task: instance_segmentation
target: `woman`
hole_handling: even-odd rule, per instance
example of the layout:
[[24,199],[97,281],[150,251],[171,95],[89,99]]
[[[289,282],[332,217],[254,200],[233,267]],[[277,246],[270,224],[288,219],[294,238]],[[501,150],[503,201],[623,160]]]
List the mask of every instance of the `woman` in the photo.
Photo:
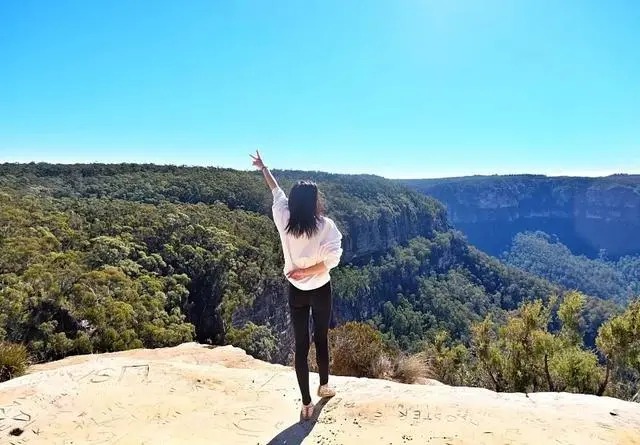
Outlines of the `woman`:
[[310,397],[309,382],[308,355],[310,342],[309,337],[309,319],[310,311],[313,318],[316,358],[319,371],[320,383],[317,393],[320,398],[335,396],[335,391],[328,385],[329,369],[329,355],[327,338],[332,306],[332,295],[329,271],[338,265],[342,254],[341,240],[342,235],[332,220],[322,215],[322,207],[316,184],[308,181],[300,181],[293,186],[288,199],[261,158],[258,151],[252,156],[253,164],[262,171],[265,180],[273,194],[273,204],[272,209],[274,221],[280,236],[284,257],[284,273],[289,282],[289,305],[295,339],[295,369],[302,397],[302,418],[307,419],[312,416],[314,407]]

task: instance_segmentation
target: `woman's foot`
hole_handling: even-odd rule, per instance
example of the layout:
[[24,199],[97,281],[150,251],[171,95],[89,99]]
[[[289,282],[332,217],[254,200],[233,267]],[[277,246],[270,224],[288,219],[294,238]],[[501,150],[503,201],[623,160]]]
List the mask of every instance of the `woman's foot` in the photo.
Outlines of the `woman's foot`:
[[317,393],[318,397],[323,398],[330,398],[335,396],[336,394],[335,390],[331,388],[328,384],[324,384],[326,385],[320,385]]
[[310,419],[313,415],[314,408],[314,404],[311,402],[307,405],[303,405],[301,411],[301,415],[302,419],[306,420]]

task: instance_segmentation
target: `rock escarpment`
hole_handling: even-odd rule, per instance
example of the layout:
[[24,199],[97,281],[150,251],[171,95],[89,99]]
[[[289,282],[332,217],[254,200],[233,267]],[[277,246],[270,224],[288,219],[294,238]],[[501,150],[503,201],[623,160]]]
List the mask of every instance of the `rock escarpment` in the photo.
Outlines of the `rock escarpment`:
[[[497,394],[487,390],[471,388],[456,388],[438,384],[406,385],[386,381],[340,377],[331,377],[339,396],[317,403],[314,420],[300,423],[298,418],[299,396],[293,370],[284,366],[268,364],[249,357],[242,350],[230,347],[209,348],[194,344],[186,344],[176,348],[130,351],[112,354],[72,357],[32,368],[29,375],[0,384],[0,442],[25,445],[172,444],[349,444],[368,443],[372,444],[533,445],[557,444],[568,445],[640,445],[640,405],[609,398],[567,394]],[[311,380],[313,386],[319,381],[314,373]]]
[[499,255],[507,248],[514,235],[520,232],[540,230],[556,236],[575,253],[596,257],[602,248],[612,257],[640,253],[640,175],[621,175],[599,178],[550,177],[542,176],[514,176],[473,177],[427,180],[414,180],[402,181],[407,185],[441,201],[446,205],[450,221],[468,235],[471,242],[490,254]]

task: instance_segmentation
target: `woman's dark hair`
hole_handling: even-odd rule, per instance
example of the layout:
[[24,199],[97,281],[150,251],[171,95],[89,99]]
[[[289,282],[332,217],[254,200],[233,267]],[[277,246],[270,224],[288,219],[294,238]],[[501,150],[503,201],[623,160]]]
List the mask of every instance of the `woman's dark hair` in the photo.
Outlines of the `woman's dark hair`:
[[310,237],[318,231],[318,223],[323,211],[322,201],[318,191],[317,185],[311,181],[298,181],[292,188],[289,195],[288,204],[290,216],[286,229],[288,233],[296,237],[300,237],[303,235]]

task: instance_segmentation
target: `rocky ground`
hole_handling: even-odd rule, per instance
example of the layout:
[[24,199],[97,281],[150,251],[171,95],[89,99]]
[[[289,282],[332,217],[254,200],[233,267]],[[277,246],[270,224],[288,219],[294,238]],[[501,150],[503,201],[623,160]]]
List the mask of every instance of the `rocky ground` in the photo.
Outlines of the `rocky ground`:
[[[311,444],[339,445],[343,444],[524,445],[591,445],[640,445],[640,405],[609,398],[561,393],[499,394],[483,389],[451,387],[430,382],[425,385],[404,385],[386,381],[338,377],[331,380],[339,393],[334,399],[317,401],[315,418],[311,421],[299,422],[300,399],[293,369],[261,362],[232,347],[209,348],[201,345],[186,344],[175,348],[127,351],[121,353],[74,357],[32,368],[29,375],[0,384],[0,443],[65,445],[132,444]],[[314,387],[318,380],[314,373],[311,380]]]

